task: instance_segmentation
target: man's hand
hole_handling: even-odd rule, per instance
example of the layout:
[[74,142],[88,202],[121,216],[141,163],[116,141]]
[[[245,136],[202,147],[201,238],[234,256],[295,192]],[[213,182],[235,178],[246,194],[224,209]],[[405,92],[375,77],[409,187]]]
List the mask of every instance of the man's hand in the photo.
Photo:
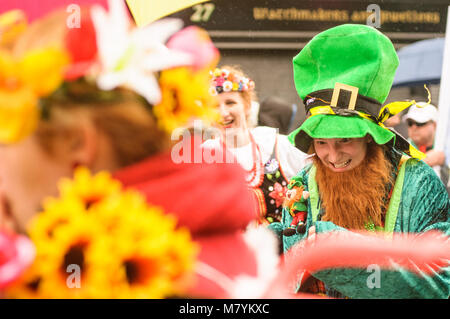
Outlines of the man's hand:
[[314,241],[316,237],[316,233],[315,226],[311,226],[308,230],[308,235],[307,240],[311,242],[315,242]]
[[427,152],[426,155],[425,159],[423,161],[432,167],[435,166],[439,166],[443,165],[445,160],[445,156],[444,152],[436,150],[431,150]]
[[310,195],[308,191],[303,191],[302,196],[305,200],[309,198],[309,194]]

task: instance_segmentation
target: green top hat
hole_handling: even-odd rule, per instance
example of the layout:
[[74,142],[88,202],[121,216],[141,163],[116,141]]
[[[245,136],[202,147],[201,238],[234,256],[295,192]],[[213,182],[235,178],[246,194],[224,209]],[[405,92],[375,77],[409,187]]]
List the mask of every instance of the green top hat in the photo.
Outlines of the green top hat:
[[389,39],[376,29],[365,25],[345,24],[327,30],[315,36],[293,59],[294,81],[298,93],[304,102],[307,114],[307,118],[303,124],[289,135],[289,141],[304,152],[308,152],[313,138],[359,138],[370,134],[376,143],[381,145],[391,142],[393,146],[415,157],[421,157],[420,151],[412,150],[408,142],[400,135],[384,126],[382,122],[412,104],[412,101],[402,102],[396,102],[382,107],[389,93],[399,61],[393,45]]

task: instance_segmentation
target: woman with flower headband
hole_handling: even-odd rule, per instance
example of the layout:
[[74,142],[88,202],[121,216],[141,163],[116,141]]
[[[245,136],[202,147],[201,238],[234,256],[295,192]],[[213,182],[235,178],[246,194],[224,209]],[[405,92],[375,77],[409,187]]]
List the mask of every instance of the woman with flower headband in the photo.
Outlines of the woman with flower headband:
[[184,125],[193,118],[212,119],[215,113],[216,101],[209,93],[209,69],[217,64],[218,52],[205,32],[194,27],[181,30],[181,21],[168,19],[159,21],[141,29],[134,28],[122,1],[109,1],[109,12],[98,6],[83,8],[80,28],[70,29],[66,26],[67,12],[56,11],[36,21],[0,51],[0,226],[9,225],[20,233],[28,233],[36,246],[36,258],[33,265],[8,292],[12,297],[69,298],[75,297],[114,298],[159,298],[174,295],[213,297],[228,297],[227,283],[238,276],[257,276],[257,255],[242,232],[256,216],[251,195],[246,186],[240,165],[203,164],[175,164],[170,157],[170,133],[173,128]]
[[224,66],[213,71],[212,88],[212,93],[218,96],[221,119],[218,125],[221,133],[220,139],[211,140],[204,143],[204,148],[218,148],[221,143],[231,152],[246,171],[246,183],[253,191],[257,200],[259,211],[259,223],[267,224],[281,220],[282,207],[289,179],[299,172],[305,163],[306,155],[291,145],[286,136],[278,134],[276,128],[264,127],[258,127],[251,129],[248,123],[252,102],[255,98],[255,82],[250,79],[238,67]]

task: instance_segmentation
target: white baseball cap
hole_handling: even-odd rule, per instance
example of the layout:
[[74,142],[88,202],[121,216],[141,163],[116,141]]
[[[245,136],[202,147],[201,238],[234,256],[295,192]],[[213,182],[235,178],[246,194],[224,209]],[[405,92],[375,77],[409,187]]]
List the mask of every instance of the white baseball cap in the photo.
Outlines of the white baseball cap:
[[437,122],[438,116],[438,112],[437,107],[433,105],[425,102],[417,102],[416,104],[412,105],[409,109],[408,113],[404,117],[404,121],[406,121],[410,119],[418,123],[425,123],[431,120],[435,122]]

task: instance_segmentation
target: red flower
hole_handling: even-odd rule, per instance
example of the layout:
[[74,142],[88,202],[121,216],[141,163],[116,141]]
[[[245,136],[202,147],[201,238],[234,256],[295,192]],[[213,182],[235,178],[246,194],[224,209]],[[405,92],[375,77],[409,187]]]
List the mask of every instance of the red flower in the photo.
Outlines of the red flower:
[[69,28],[65,38],[65,45],[71,58],[71,66],[66,70],[65,79],[68,80],[74,80],[85,75],[92,66],[93,64],[97,62],[97,46],[96,31],[88,11],[82,11],[79,27]]
[[27,237],[0,230],[0,290],[4,288],[18,278],[27,267],[31,265],[35,255],[35,249],[33,244]]
[[287,188],[282,186],[280,183],[276,182],[274,185],[274,189],[273,191],[269,193],[269,196],[274,199],[275,199],[276,207],[279,207],[283,202],[285,198],[286,194]]

